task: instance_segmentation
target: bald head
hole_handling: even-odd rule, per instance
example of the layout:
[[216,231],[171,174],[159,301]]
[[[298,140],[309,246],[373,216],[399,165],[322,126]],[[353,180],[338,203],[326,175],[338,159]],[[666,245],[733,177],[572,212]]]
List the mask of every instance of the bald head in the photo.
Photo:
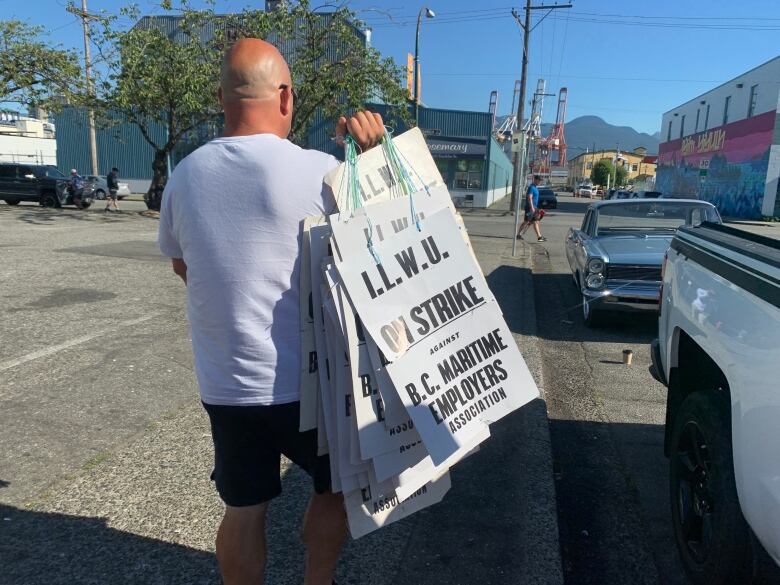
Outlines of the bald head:
[[286,139],[290,132],[292,121],[293,103],[291,75],[286,62],[278,50],[268,42],[253,38],[247,38],[238,41],[226,52],[222,63],[219,95],[225,114],[225,136],[271,133]]
[[278,50],[268,42],[253,38],[246,38],[238,41],[226,52],[222,63],[220,85],[223,103],[239,100],[270,100],[276,97],[281,85],[291,86],[290,71],[284,59]]

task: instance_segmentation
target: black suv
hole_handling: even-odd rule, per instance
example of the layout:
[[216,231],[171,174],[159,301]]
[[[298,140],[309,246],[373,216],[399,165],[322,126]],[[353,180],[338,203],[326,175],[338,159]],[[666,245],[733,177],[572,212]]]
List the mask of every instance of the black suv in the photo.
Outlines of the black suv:
[[85,181],[85,186],[80,198],[74,198],[72,190],[68,188],[68,178],[52,165],[36,165],[20,163],[0,163],[0,198],[10,205],[15,205],[22,201],[38,202],[45,207],[60,207],[64,205],[75,205],[82,209],[88,208],[92,203],[94,188],[90,182]]

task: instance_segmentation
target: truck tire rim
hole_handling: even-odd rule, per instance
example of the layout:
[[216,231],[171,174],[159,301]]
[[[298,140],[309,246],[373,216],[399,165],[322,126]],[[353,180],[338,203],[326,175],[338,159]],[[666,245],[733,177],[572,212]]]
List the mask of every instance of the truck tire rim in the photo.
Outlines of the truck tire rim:
[[710,489],[711,464],[709,448],[698,424],[694,421],[688,421],[679,437],[676,451],[678,484],[677,489],[677,503],[681,533],[690,556],[698,563],[703,563],[708,556],[713,536],[713,501]]

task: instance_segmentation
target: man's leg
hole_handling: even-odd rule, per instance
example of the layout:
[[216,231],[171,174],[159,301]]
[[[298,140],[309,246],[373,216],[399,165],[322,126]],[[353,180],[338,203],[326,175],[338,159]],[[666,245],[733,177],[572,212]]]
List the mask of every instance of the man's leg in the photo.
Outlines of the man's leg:
[[537,236],[537,238],[541,238],[542,236],[540,228],[540,221],[536,220],[532,222],[534,230]]
[[268,503],[243,507],[227,507],[217,534],[216,545],[217,557],[224,585],[262,585],[264,581],[264,574],[266,559],[265,518]]
[[334,574],[347,533],[347,525],[342,495],[330,493],[320,494],[314,493],[311,499],[304,517],[303,530],[303,541],[306,548],[305,573],[304,585],[332,585]]

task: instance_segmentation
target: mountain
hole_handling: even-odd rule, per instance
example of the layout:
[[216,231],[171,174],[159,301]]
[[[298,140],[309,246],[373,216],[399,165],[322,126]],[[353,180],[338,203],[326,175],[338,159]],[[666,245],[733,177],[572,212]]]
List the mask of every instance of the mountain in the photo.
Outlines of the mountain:
[[[598,116],[582,116],[568,121],[565,126],[564,132],[568,150],[568,157],[572,158],[588,149],[593,149],[595,143],[596,150],[615,148],[617,144],[621,150],[631,151],[638,147],[643,147],[647,149],[648,154],[657,154],[660,136],[660,132],[653,135],[640,133],[628,126],[616,126],[608,123]],[[543,136],[549,134],[552,124],[542,124],[542,130]]]

